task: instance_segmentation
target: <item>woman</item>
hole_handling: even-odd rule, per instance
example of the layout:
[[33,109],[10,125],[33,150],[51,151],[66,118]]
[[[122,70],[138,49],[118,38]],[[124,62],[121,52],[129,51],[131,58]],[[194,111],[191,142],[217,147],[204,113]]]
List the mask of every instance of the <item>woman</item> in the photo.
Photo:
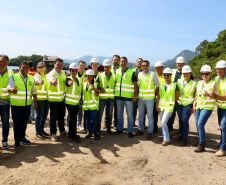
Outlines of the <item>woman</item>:
[[160,116],[162,129],[163,142],[162,143],[163,146],[167,146],[169,144],[170,140],[169,136],[169,132],[168,128],[167,123],[172,114],[175,104],[179,97],[179,89],[176,83],[171,82],[171,79],[172,71],[170,68],[166,68],[163,72],[165,83],[160,85],[159,91],[159,95],[157,97],[156,105],[156,109],[158,112]]
[[97,84],[98,83],[94,82],[94,71],[90,69],[86,71],[87,82],[84,82],[83,85],[83,104],[82,109],[84,110],[84,114],[86,119],[87,135],[86,134],[85,138],[89,138],[92,136],[91,129],[91,123],[93,128],[94,138],[95,140],[99,140],[99,135],[97,134],[98,128],[97,114],[99,109],[99,89],[97,88]]
[[210,98],[208,93],[209,93],[214,90],[218,95],[218,91],[219,92],[217,84],[215,81],[211,80],[210,76],[212,71],[211,72],[211,67],[208,65],[204,65],[201,69],[202,79],[204,80],[199,81],[197,86],[196,89],[196,95],[195,100],[193,104],[193,113],[194,111],[196,125],[199,137],[199,142],[198,142],[192,146],[197,146],[197,148],[193,151],[197,152],[201,152],[205,151],[205,146],[204,148],[205,142],[205,131],[204,127],[213,110],[215,105],[216,99]]
[[182,68],[182,74],[183,72],[184,79],[179,79],[177,83],[178,83],[179,91],[179,96],[177,108],[177,111],[179,119],[180,129],[181,133],[180,136],[177,137],[177,139],[182,139],[180,145],[183,146],[187,144],[188,133],[189,129],[189,121],[192,111],[195,93],[195,89],[197,85],[197,83],[190,78],[192,73],[190,66],[186,65]]
[[36,70],[37,72],[34,77],[35,84],[37,87],[37,97],[38,107],[36,110],[35,126],[36,130],[36,135],[38,138],[42,138],[45,136],[49,136],[49,134],[44,131],[44,127],[48,114],[49,108],[49,104],[47,98],[47,89],[48,83],[46,73],[46,67],[44,63],[42,62],[38,62]]
[[67,108],[69,117],[70,117],[69,122],[69,129],[68,136],[73,139],[76,143],[80,143],[81,142],[80,137],[81,136],[77,135],[77,116],[79,108],[79,102],[81,98],[82,84],[77,78],[76,76],[78,72],[78,67],[76,63],[71,63],[69,67],[69,70],[71,75],[70,77],[66,79],[66,85],[67,87],[65,100],[65,104]]

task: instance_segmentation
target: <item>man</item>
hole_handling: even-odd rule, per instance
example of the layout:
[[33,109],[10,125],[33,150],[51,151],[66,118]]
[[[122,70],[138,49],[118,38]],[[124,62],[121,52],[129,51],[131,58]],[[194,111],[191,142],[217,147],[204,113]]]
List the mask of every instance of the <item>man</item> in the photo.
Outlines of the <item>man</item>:
[[[36,72],[34,68],[33,61],[29,60],[31,61],[28,61],[29,72],[27,73],[32,76],[33,76],[37,73]],[[32,121],[35,121],[35,117],[34,104],[34,100],[32,100],[31,109],[31,113],[29,118],[29,122],[27,123],[32,123]]]
[[219,151],[215,153],[215,156],[219,157],[226,156],[226,115],[226,63],[224,60],[220,60],[216,65],[216,72],[218,76],[215,79],[215,80],[219,87],[219,94],[217,94],[213,91],[210,93],[209,94],[210,98],[213,98],[217,100],[217,104],[218,108],[217,112],[218,114],[218,122],[221,128],[221,140],[219,144],[215,144],[214,146],[220,149],[219,150]]
[[[111,72],[112,74],[116,74],[116,70],[119,69],[121,69],[120,62],[120,56],[118,55],[113,55],[112,62],[113,60],[113,65],[111,67]],[[114,122],[113,120],[114,124],[114,129],[117,130],[117,111],[116,98],[114,101]],[[106,116],[104,117],[106,118]],[[106,119],[105,120],[106,123]]]
[[[155,64],[155,68],[156,72],[159,82],[160,85],[164,83],[165,83],[164,75],[163,74],[164,66],[162,62],[161,61],[157,61]],[[154,128],[153,133],[159,132],[158,131],[158,124],[157,126],[158,120],[158,111],[156,109],[156,99],[155,97],[154,109],[153,113],[154,117]]]
[[60,136],[68,135],[64,127],[65,106],[64,100],[65,96],[66,82],[66,76],[64,71],[62,70],[63,66],[63,60],[59,58],[56,58],[54,62],[54,70],[50,71],[47,77],[48,83],[49,81],[48,90],[48,99],[50,107],[50,128],[51,140],[54,141],[58,141],[58,139],[56,136],[57,129],[56,128],[56,122],[58,119],[58,125],[60,132]]
[[118,121],[117,130],[114,134],[116,135],[123,132],[123,121],[124,105],[126,106],[126,110],[128,119],[128,125],[127,129],[129,138],[133,138],[134,119],[133,118],[133,102],[137,102],[137,95],[138,91],[137,78],[135,72],[127,67],[128,61],[126,57],[121,57],[120,62],[120,64],[122,68],[117,70],[116,73],[116,82],[115,95],[117,106],[117,119]]
[[114,96],[115,86],[115,74],[112,74],[110,70],[111,68],[112,63],[110,59],[106,59],[103,61],[104,71],[104,72],[99,74],[100,84],[100,88],[101,90],[99,94],[99,104],[98,123],[98,128],[100,127],[103,113],[105,108],[105,110],[106,114],[106,118],[105,118],[107,123],[106,128],[107,126],[107,132],[110,136],[112,133],[111,129],[112,117],[113,110],[115,95]]
[[139,92],[139,97],[138,95],[139,101],[138,100],[139,116],[139,129],[136,133],[135,136],[142,135],[144,126],[143,124],[145,116],[145,109],[147,110],[148,122],[148,127],[147,140],[151,140],[154,128],[154,121],[153,114],[154,100],[157,95],[158,95],[159,91],[159,81],[157,76],[156,73],[152,72],[149,71],[150,66],[148,60],[143,60],[142,65],[143,72],[140,72],[138,76]]
[[[184,78],[182,74],[182,69],[185,64],[185,60],[184,57],[180,56],[176,59],[177,67],[177,69],[172,69],[172,73],[171,80],[172,82],[176,82],[179,80],[177,79],[182,79]],[[169,131],[173,129],[174,120],[175,120],[176,113],[177,101],[174,107],[174,110],[167,124],[168,126]],[[193,76],[192,74],[190,78],[193,80]],[[180,128],[179,129],[180,131]]]
[[8,69],[7,68],[7,67],[9,63],[9,59],[7,55],[3,55],[1,56],[0,57],[0,113],[2,124],[2,143],[3,149],[8,149],[9,147],[8,143],[9,127],[9,121],[10,107],[10,103],[9,94],[7,91],[7,87],[9,79],[13,73],[13,71]]
[[34,109],[37,109],[38,105],[37,100],[37,90],[35,85],[33,76],[29,75],[28,72],[28,63],[26,62],[21,62],[20,65],[19,69],[19,73],[15,74],[10,77],[7,89],[10,94],[10,102],[11,106],[13,123],[14,133],[15,143],[14,148],[17,148],[16,149],[20,147],[20,142],[25,145],[31,144],[30,143],[30,141],[25,138],[27,125],[29,119],[31,107],[32,100],[31,96],[33,96],[35,105]]

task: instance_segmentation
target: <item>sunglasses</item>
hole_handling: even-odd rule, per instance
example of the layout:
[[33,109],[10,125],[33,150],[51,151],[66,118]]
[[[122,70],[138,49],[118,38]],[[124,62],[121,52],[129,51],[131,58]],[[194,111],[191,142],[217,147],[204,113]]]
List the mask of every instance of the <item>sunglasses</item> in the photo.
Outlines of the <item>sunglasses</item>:
[[71,72],[78,72],[78,69],[71,69]]
[[172,75],[164,75],[164,77],[170,77]]
[[211,73],[202,73],[203,76],[207,76]]
[[40,69],[46,67],[44,66],[39,66],[38,68]]
[[142,67],[148,67],[148,65],[142,65]]

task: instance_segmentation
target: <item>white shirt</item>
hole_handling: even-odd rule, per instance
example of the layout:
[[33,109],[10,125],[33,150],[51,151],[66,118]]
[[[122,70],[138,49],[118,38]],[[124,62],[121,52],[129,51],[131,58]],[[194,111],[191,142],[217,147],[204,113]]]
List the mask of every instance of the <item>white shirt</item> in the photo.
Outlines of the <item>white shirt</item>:
[[[47,79],[47,80],[51,86],[51,80],[55,80],[55,79],[54,75],[50,72],[49,74],[48,72]],[[63,72],[61,69],[61,73],[58,73],[55,69],[52,70],[54,71],[56,75],[59,74],[60,76],[64,73]]]
[[[7,85],[7,90],[8,92],[8,88],[14,88],[15,82],[12,76],[9,78],[8,87]],[[37,94],[37,89],[35,85],[35,82],[32,87],[31,94]],[[27,77],[24,77],[19,71],[19,73],[24,81],[25,85],[27,81]]]

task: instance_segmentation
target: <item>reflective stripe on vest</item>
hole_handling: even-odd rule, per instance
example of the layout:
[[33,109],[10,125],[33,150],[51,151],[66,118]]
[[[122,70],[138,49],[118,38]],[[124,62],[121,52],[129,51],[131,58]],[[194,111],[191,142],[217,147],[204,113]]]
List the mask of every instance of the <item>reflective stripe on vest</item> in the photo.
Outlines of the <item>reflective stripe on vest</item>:
[[[220,95],[224,95],[226,91],[226,78],[222,79],[224,80],[219,83],[219,77],[218,75],[215,79],[216,84],[217,83],[219,87],[219,91]],[[219,108],[226,109],[226,100],[217,100],[216,99],[217,105]]]
[[52,73],[54,75],[55,79],[58,78],[57,85],[58,86],[54,86],[48,83],[48,101],[55,102],[60,102],[64,100],[66,89],[66,77],[64,72],[63,70],[61,75],[57,74],[57,76],[53,70],[49,73]]
[[67,87],[65,100],[65,104],[75,105],[79,104],[79,102],[81,98],[82,86],[80,85],[82,85],[79,81],[79,79],[77,79],[79,83],[79,86],[77,83],[73,78],[71,75],[70,79],[71,78],[72,81],[73,79],[73,85],[69,87]]
[[40,81],[42,79],[44,80],[44,84],[42,86],[41,84],[37,86],[36,85],[37,91],[37,100],[47,100],[48,98],[47,90],[48,84],[48,82],[46,76],[44,77],[39,74],[37,74],[34,76],[38,75]]
[[151,74],[147,74],[144,79],[143,71],[142,73],[141,71],[138,75],[139,92],[138,98],[150,99],[154,99],[155,97],[155,87],[153,79],[154,78],[154,74],[152,71]]
[[[204,88],[202,88],[203,86],[204,81],[202,80],[201,82],[200,80],[197,86],[197,91],[196,95],[197,99],[196,106],[197,109],[202,109],[213,110],[215,105],[216,99],[213,99],[208,96],[208,97],[203,96],[203,92],[206,91],[209,93],[211,91],[213,91],[214,86],[216,82],[212,80],[208,82]],[[199,96],[201,93],[201,97]]]
[[[184,88],[184,79],[180,79],[178,80],[179,92],[179,97],[178,101],[177,101],[179,105],[188,106],[186,105],[193,104],[194,100],[194,96],[195,88],[197,84],[195,81],[191,80],[190,81]],[[181,93],[183,90],[183,95],[181,95]]]
[[12,74],[13,76],[13,71],[8,69],[7,70],[4,74],[3,77],[0,75],[0,98],[3,99],[9,99],[10,97],[8,92],[7,91],[7,87],[9,80],[9,79],[11,76]]
[[[101,90],[103,88],[105,89],[105,93],[101,93],[103,92],[99,91],[99,98],[102,99],[109,99],[107,98],[114,99],[115,97],[115,74],[112,73],[109,81],[108,81],[104,72],[102,73],[100,73],[100,86]],[[108,87],[107,89],[107,85],[108,83]]]
[[34,82],[34,77],[28,74],[27,77],[26,86],[23,79],[20,74],[21,73],[17,73],[12,76],[14,80],[15,83],[14,86],[17,86],[17,94],[10,93],[10,104],[16,106],[26,106],[31,105],[32,100],[31,96],[32,96],[31,92]]
[[159,90],[160,100],[158,105],[161,111],[172,112],[173,112],[173,111],[175,104],[175,95],[176,83],[171,82],[171,83],[168,87],[166,91],[165,90],[165,84],[161,84],[161,86]]
[[122,77],[122,70],[120,69],[119,68],[116,72],[116,81],[115,96],[123,97],[128,98],[133,98],[134,96],[134,85],[132,81],[132,76],[134,72],[132,69],[127,69],[127,70]]

